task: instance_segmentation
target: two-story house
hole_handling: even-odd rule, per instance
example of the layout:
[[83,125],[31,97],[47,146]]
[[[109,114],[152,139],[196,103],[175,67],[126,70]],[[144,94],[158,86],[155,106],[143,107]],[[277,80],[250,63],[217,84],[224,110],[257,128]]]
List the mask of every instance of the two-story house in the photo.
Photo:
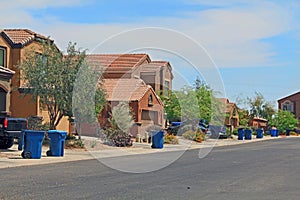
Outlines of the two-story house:
[[[163,94],[168,95],[170,90],[172,89],[172,78],[173,80],[172,68],[169,62],[165,61],[152,61],[148,54],[92,54],[87,56],[88,63],[93,63],[94,66],[99,66],[103,67],[103,75],[104,88],[107,94],[107,98],[108,104],[112,107],[118,104],[118,102],[125,101],[129,103],[129,105],[134,113],[135,125],[131,128],[131,132],[134,136],[138,134],[143,135],[147,127],[154,125],[164,126],[164,115],[163,104],[157,94]],[[109,108],[103,112],[99,123],[105,127],[108,121],[105,113],[109,113],[111,108]]]
[[221,104],[225,106],[225,120],[224,125],[230,129],[231,131],[235,128],[239,126],[239,116],[238,109],[237,105],[233,102],[230,102],[229,99],[225,98],[220,98],[218,99],[221,103]]
[[[300,122],[300,92],[296,92],[296,93],[290,95],[282,98],[278,100],[278,109],[283,110],[289,111],[290,112],[294,114],[295,116],[299,121]],[[299,129],[300,127],[300,123],[298,125]]]
[[[1,112],[9,115],[13,117],[22,117],[27,118],[31,116],[42,116],[47,122],[48,118],[47,111],[41,110],[38,99],[32,99],[31,95],[24,96],[22,93],[24,83],[20,77],[21,73],[22,73],[19,68],[19,64],[25,57],[25,52],[34,49],[39,53],[40,45],[41,45],[40,41],[49,39],[44,36],[27,29],[4,29],[0,31],[0,96],[1,102],[0,104]],[[62,130],[69,130],[69,125],[66,119],[63,119],[58,128]]]
[[157,94],[163,93],[167,95],[172,88],[172,82],[173,78],[172,67],[168,61],[151,61],[151,60],[148,54],[91,54],[87,56],[87,61],[92,62],[104,67],[103,76],[104,79],[121,79],[139,78],[143,80],[146,84],[151,86]]

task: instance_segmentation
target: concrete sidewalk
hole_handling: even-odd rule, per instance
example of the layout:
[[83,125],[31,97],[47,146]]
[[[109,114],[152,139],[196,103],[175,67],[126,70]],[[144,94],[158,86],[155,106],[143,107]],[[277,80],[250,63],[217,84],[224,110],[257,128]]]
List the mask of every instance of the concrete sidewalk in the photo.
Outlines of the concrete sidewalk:
[[[232,139],[208,139],[202,143],[198,143],[179,138],[179,144],[177,145],[164,144],[164,149],[155,149],[151,148],[151,144],[145,143],[134,143],[132,147],[114,147],[106,145],[96,138],[88,137],[84,137],[82,138],[85,144],[86,149],[65,149],[64,156],[62,157],[47,157],[46,152],[50,148],[43,146],[41,159],[23,159],[21,156],[22,151],[17,151],[17,144],[8,150],[0,150],[0,168],[17,167],[22,166],[35,165],[65,162],[83,160],[98,158],[108,158],[120,156],[155,153],[175,151],[183,151],[191,149],[211,148],[220,146],[235,145],[243,144],[253,142],[262,142],[266,140],[274,140],[279,139],[286,136],[272,137],[266,136],[261,139],[257,139],[253,137],[252,140],[239,140],[235,137]],[[289,136],[291,138],[295,136]]]

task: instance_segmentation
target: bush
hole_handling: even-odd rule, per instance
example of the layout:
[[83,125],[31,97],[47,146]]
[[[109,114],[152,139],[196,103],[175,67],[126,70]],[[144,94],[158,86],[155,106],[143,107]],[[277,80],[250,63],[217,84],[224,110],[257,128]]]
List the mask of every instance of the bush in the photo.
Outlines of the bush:
[[179,140],[178,139],[175,135],[171,134],[165,134],[164,137],[164,143],[169,144],[179,144]]
[[292,136],[298,136],[298,133],[294,131],[291,131],[290,134]]
[[235,127],[232,133],[234,135],[238,135],[238,129],[236,128]]
[[232,137],[233,133],[227,128],[226,127],[226,132],[227,138],[233,138],[233,135]]
[[65,147],[68,148],[84,148],[84,144],[82,140],[80,139],[69,139],[65,140]]
[[189,130],[190,131],[185,131],[187,132],[183,133],[183,136],[182,134],[183,138],[190,140],[197,141],[195,142],[200,142],[200,143],[205,140],[206,134],[201,131],[197,130],[199,131],[195,131]]
[[132,146],[131,136],[123,131],[119,129],[109,128],[104,131],[104,132],[108,139],[109,140],[114,144],[112,145],[118,146],[116,147]]
[[44,123],[43,125],[42,121],[43,123],[43,118],[38,116],[30,116],[28,119],[28,130],[33,130],[44,131],[49,130],[50,126],[50,124],[48,123]]

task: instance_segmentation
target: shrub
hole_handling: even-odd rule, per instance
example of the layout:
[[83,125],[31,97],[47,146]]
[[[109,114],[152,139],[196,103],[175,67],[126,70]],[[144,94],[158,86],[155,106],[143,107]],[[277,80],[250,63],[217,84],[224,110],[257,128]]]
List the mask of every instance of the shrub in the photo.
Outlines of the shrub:
[[82,140],[80,139],[69,139],[65,140],[65,147],[68,148],[84,148],[84,144]]
[[44,123],[43,125],[43,118],[38,116],[30,116],[28,119],[28,130],[33,130],[44,131],[49,130],[50,124],[48,123]]
[[233,135],[232,137],[233,133],[227,128],[226,127],[226,132],[227,138],[233,138]]
[[186,131],[185,134],[184,132],[182,136],[186,139],[191,140],[198,142],[200,142],[200,143],[205,140],[206,134],[201,131],[197,130],[199,131],[195,131],[189,130],[190,131]]
[[112,142],[115,146],[120,147],[128,146],[132,146],[131,135],[130,135],[122,130],[119,129],[109,128],[104,131],[104,132],[106,135],[108,140]]
[[164,137],[164,143],[169,144],[179,144],[179,140],[178,139],[175,135],[171,134],[165,134]]
[[298,136],[298,133],[294,132],[296,131],[291,131],[290,134],[292,136]]

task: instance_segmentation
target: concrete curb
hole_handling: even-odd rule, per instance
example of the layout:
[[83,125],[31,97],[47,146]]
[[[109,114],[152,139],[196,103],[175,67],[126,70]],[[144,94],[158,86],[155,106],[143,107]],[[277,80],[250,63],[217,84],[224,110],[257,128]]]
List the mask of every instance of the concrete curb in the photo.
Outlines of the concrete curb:
[[[252,142],[260,142],[268,140],[275,140],[285,138],[285,136],[274,137],[266,136],[264,138],[260,139],[253,138],[252,140],[245,140],[229,139],[221,140],[209,139],[201,143],[197,143],[192,141],[188,141],[183,139],[179,139],[180,143],[181,144],[175,145],[164,144],[164,149],[152,149],[151,144],[143,143],[136,143],[131,147],[113,147],[102,144],[97,138],[85,137],[82,138],[85,142],[87,150],[81,149],[65,149],[64,157],[47,157],[46,152],[49,148],[44,146],[42,150],[42,155],[41,159],[23,159],[21,156],[22,151],[17,151],[17,144],[8,150],[0,150],[0,168],[5,168],[35,165],[47,164],[65,162],[103,158],[108,158],[122,156],[155,153],[177,151],[182,151],[194,149],[210,148],[223,146],[234,145],[246,144]],[[288,138],[298,137],[296,136],[290,136]]]

